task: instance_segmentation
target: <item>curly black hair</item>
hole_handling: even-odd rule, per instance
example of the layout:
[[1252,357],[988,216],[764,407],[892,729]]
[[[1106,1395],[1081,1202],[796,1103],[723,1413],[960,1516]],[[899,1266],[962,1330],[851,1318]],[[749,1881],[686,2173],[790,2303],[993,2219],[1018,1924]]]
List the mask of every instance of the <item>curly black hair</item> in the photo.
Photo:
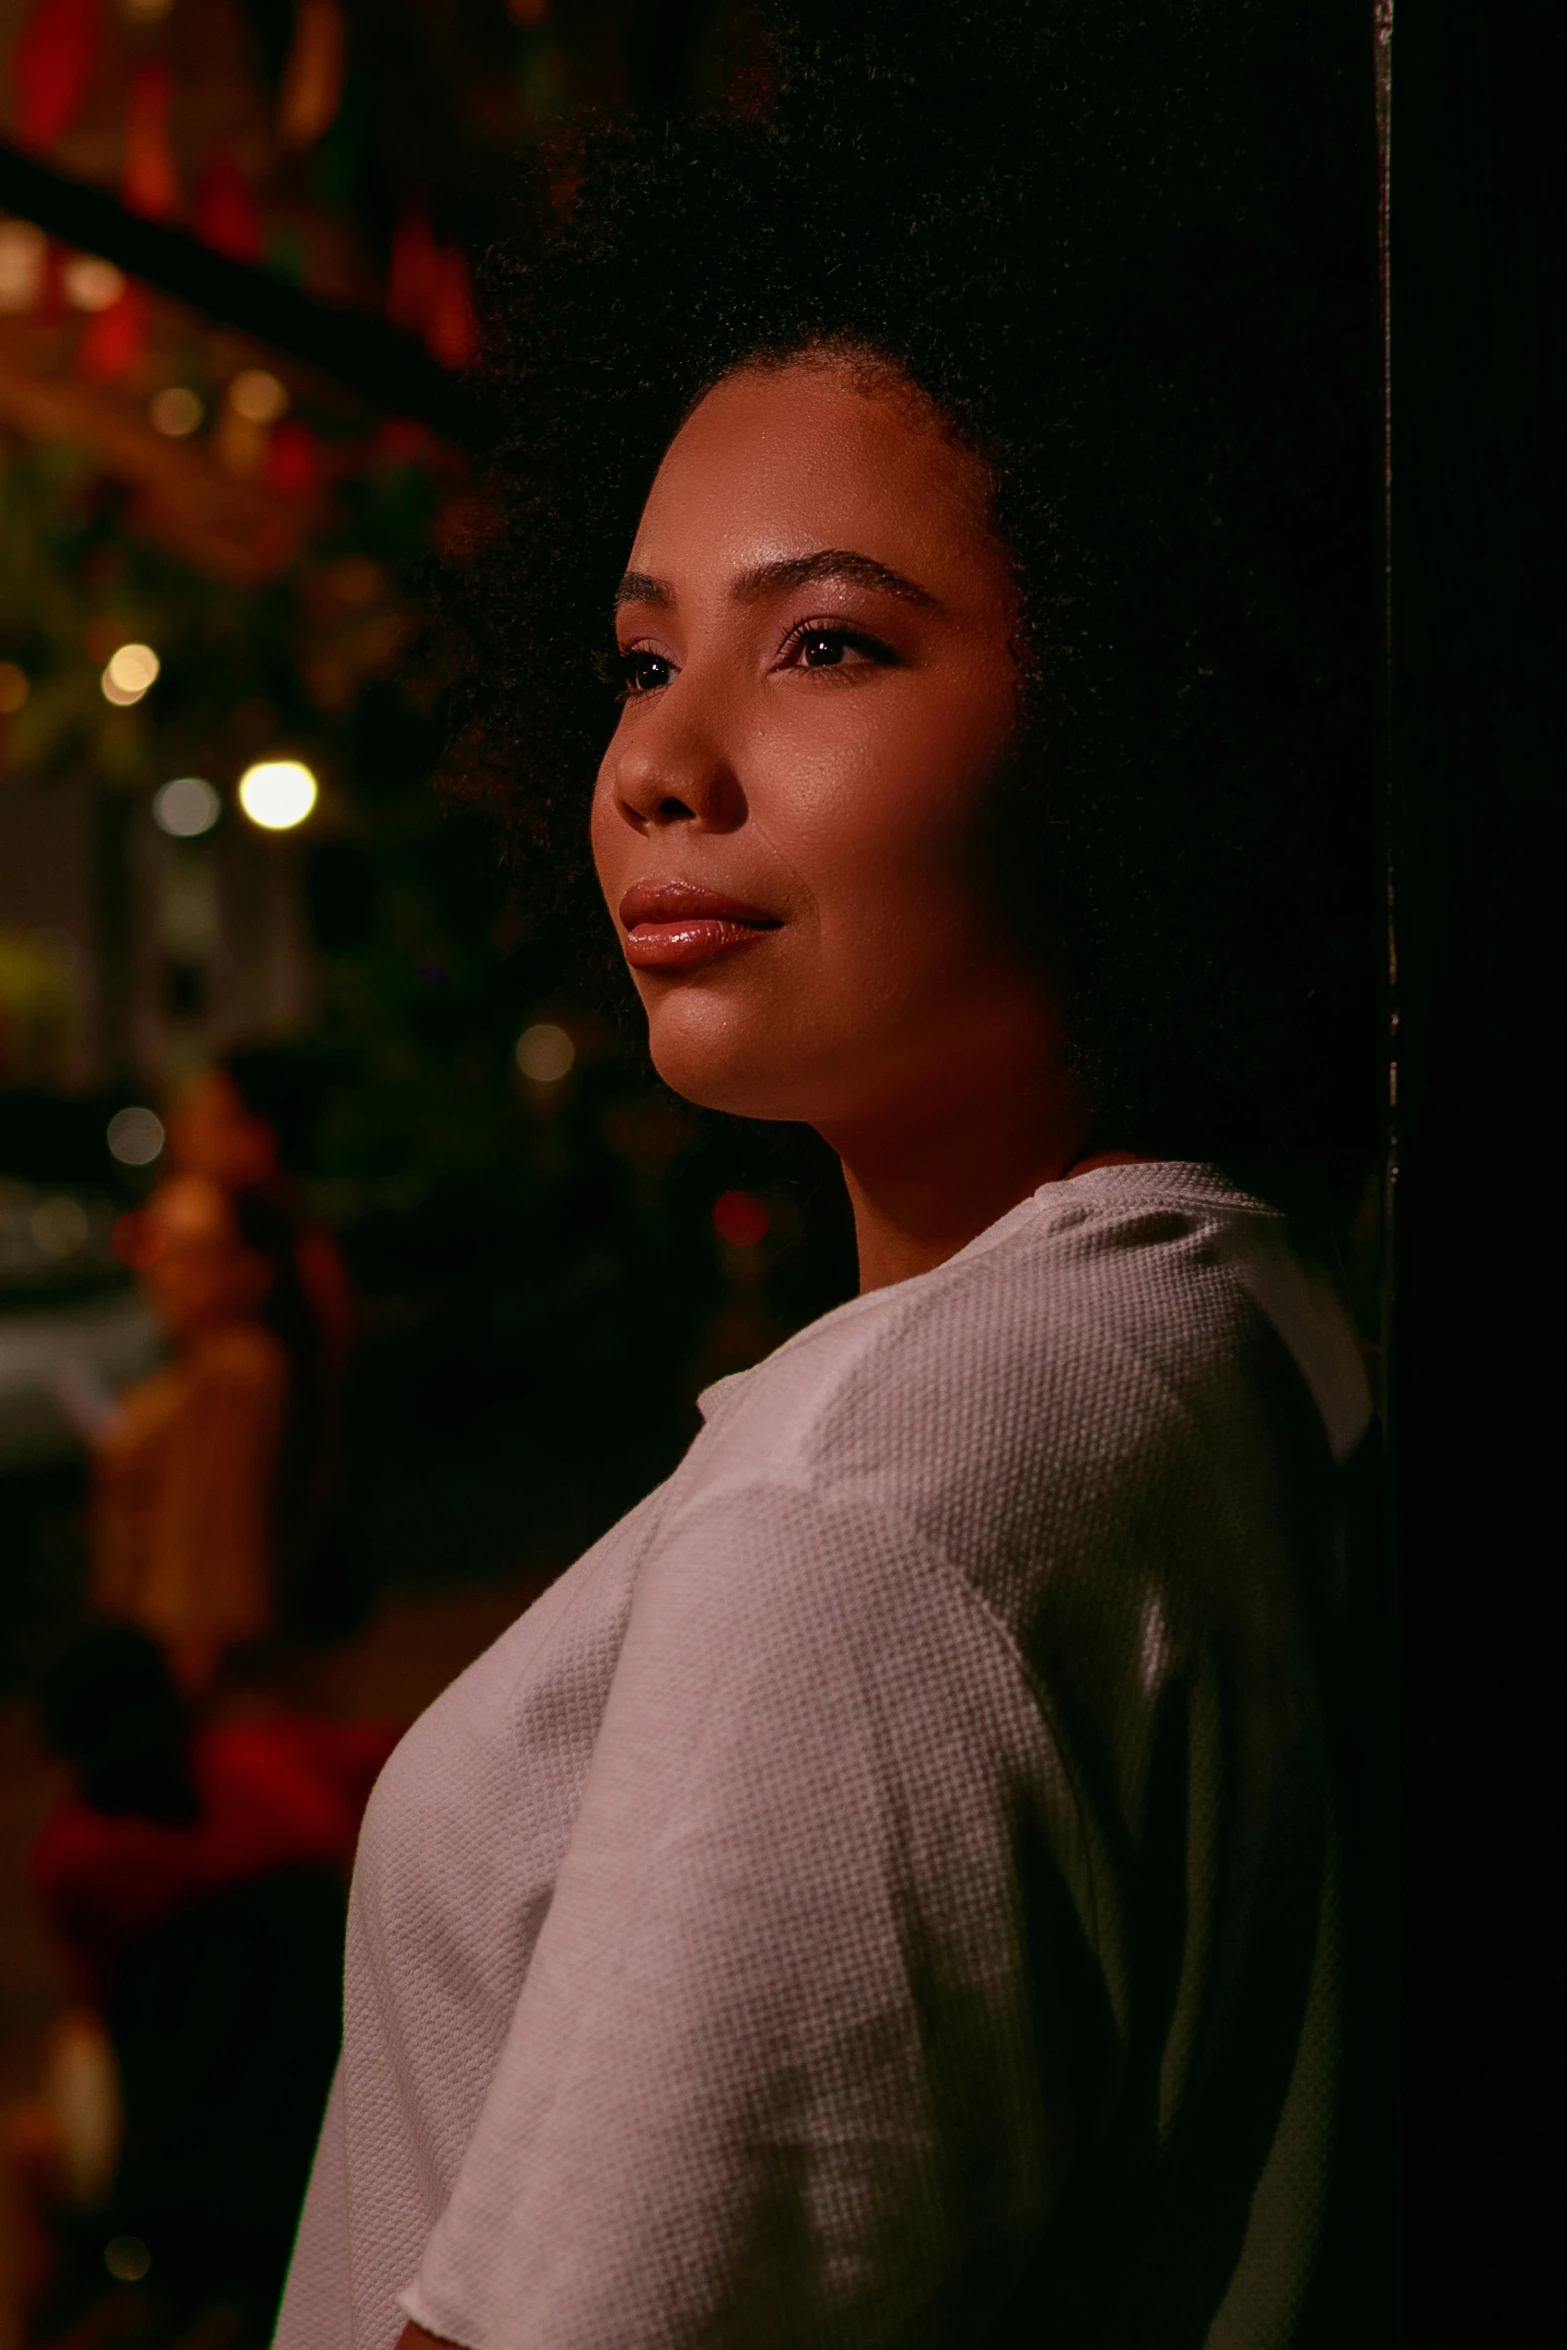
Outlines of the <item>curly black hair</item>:
[[1069,1034],[1112,1141],[1150,1154],[1217,1160],[1276,1193],[1306,1171],[1342,1187],[1363,1169],[1376,1122],[1378,547],[1374,130],[1358,14],[1329,0],[1154,0],[1136,11],[1095,0],[864,0],[776,26],[769,72],[722,115],[589,125],[552,156],[547,221],[489,258],[484,383],[496,421],[482,524],[448,573],[445,600],[462,648],[447,778],[502,811],[520,888],[609,942],[587,867],[586,805],[615,709],[601,679],[610,604],[654,470],[684,414],[726,371],[830,344],[878,356],[923,390],[989,470],[996,527],[1014,562],[1023,611],[1021,753],[1007,816],[1007,873],[1065,979]]

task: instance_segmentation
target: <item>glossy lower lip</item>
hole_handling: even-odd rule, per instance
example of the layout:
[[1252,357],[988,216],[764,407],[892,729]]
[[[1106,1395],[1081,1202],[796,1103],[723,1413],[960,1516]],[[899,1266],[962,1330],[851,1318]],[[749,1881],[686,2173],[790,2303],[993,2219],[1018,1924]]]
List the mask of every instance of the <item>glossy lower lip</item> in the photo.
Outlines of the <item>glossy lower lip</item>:
[[725,897],[690,881],[635,884],[622,899],[619,910],[628,962],[638,970],[671,972],[692,969],[761,940],[779,927],[778,919],[745,902]]
[[625,952],[628,963],[637,970],[676,971],[693,968],[766,938],[778,927],[774,924],[748,923],[729,917],[685,917],[680,919],[638,922],[625,933]]

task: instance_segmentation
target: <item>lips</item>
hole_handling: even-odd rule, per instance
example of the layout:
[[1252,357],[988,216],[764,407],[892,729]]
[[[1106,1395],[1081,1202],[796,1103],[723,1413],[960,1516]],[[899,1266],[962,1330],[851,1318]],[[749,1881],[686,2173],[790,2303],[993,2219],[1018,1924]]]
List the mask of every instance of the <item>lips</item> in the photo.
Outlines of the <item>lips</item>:
[[745,902],[687,882],[634,885],[622,899],[619,910],[628,962],[637,970],[672,972],[694,968],[756,942],[781,926],[779,918]]

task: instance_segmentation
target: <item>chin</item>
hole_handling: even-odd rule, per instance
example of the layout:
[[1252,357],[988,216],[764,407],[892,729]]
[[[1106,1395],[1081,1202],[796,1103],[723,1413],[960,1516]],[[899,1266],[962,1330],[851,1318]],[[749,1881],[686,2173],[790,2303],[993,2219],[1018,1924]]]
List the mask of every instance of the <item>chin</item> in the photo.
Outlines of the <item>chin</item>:
[[676,1093],[699,1107],[738,1117],[809,1122],[809,1085],[788,1054],[781,1056],[776,1026],[769,1035],[757,1035],[754,1022],[694,990],[684,990],[648,1007],[650,1056],[661,1079]]

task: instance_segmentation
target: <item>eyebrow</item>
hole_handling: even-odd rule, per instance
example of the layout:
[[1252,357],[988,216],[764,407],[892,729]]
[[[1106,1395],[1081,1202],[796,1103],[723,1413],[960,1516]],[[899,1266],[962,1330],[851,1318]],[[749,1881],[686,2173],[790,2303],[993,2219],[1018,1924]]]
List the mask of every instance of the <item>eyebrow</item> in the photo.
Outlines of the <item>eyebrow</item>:
[[[741,574],[734,583],[733,596],[738,602],[753,602],[770,595],[828,581],[841,581],[878,590],[919,606],[933,608],[938,600],[917,584],[871,558],[851,550],[823,548],[811,554],[767,562]],[[677,601],[669,583],[646,573],[628,571],[619,583],[614,599],[616,611],[633,602],[668,609]]]

